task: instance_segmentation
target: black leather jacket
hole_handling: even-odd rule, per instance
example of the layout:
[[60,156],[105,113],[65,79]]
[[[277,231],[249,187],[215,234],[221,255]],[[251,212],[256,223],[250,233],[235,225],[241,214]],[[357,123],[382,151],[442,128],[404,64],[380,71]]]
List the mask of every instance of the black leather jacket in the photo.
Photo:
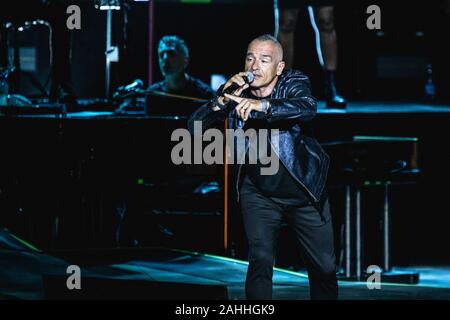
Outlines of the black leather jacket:
[[[274,89],[268,99],[271,106],[267,114],[260,112],[252,112],[250,117],[264,123],[270,128],[279,128],[278,143],[278,156],[296,182],[306,190],[314,203],[318,205],[323,202],[323,196],[329,165],[329,157],[324,151],[315,138],[306,133],[307,122],[315,117],[317,109],[316,100],[311,96],[309,78],[301,72],[294,70],[287,70],[280,76]],[[194,121],[202,121],[203,130],[210,127],[218,121],[223,123],[228,114],[228,128],[233,129],[243,128],[244,122],[239,118],[234,110],[235,103],[223,110],[213,111],[211,107],[212,101],[201,107],[192,114],[188,122],[188,126],[192,134]],[[236,188],[239,202],[239,180],[242,165],[237,164]]]

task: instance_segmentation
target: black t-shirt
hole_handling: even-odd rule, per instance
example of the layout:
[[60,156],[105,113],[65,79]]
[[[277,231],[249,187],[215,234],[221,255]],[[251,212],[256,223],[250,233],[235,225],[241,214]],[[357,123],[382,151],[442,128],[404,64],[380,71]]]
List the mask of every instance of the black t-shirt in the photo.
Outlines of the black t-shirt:
[[[270,165],[262,165],[259,158],[257,164],[249,164],[247,159],[245,166],[245,178],[247,178],[251,181],[244,179],[243,186],[245,188],[247,183],[251,182],[262,194],[277,202],[288,205],[304,206],[309,204],[310,200],[301,186],[294,179],[279,158],[275,158],[279,161],[278,170],[275,175],[261,175],[261,169]],[[262,162],[266,163],[268,162],[264,161]]]
[[[147,100],[146,113],[150,115],[171,115],[188,116],[205,102],[198,101],[200,102],[155,95],[148,95]],[[154,84],[149,87],[148,90],[158,91],[178,95],[201,99],[208,100],[212,98],[214,94],[210,87],[200,80],[190,76],[187,79],[186,86],[180,90],[169,90],[168,84],[165,80]]]
[[[249,164],[249,151],[246,155],[246,159],[244,168],[245,172],[245,177],[251,181],[244,179],[242,187],[250,187],[249,183],[253,184],[261,193],[277,202],[288,205],[304,206],[309,204],[310,200],[304,189],[289,172],[280,159],[276,155],[269,141],[267,143],[268,149],[263,155],[263,159],[259,159],[259,151],[258,153],[257,164]],[[273,167],[273,163],[269,161],[278,161],[278,171],[273,175],[261,175],[261,169],[265,167]],[[249,125],[244,128],[244,130],[254,126],[249,121]],[[259,97],[252,96],[249,98],[260,99]],[[269,132],[268,137],[269,139],[270,134]]]

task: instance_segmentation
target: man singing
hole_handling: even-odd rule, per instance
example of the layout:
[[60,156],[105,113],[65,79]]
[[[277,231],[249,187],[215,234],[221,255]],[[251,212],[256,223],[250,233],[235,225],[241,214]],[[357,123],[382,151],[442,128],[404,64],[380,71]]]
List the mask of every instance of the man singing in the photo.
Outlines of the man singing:
[[[338,291],[331,216],[325,189],[329,158],[315,139],[307,135],[307,122],[314,118],[317,108],[315,99],[311,96],[308,79],[303,73],[293,70],[284,70],[283,49],[277,39],[270,35],[264,35],[252,40],[248,47],[245,62],[245,71],[232,76],[219,91],[216,98],[200,108],[191,116],[188,125],[192,132],[194,121],[202,121],[203,128],[212,126],[216,121],[224,121],[228,115],[229,129],[264,128],[278,129],[277,144],[269,137],[269,145],[280,161],[279,169],[272,175],[263,175],[261,170],[265,159],[258,159],[257,164],[237,164],[236,185],[248,242],[249,254],[249,264],[246,281],[246,299],[272,299],[272,278],[277,235],[284,220],[288,223],[294,232],[308,271],[311,299],[337,299]],[[247,72],[254,74],[254,80],[248,84]],[[231,94],[223,92],[232,86],[237,87]]]

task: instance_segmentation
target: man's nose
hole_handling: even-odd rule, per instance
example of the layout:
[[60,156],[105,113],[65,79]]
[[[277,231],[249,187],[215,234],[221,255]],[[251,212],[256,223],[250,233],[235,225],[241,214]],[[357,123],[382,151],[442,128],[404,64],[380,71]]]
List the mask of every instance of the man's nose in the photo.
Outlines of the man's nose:
[[255,71],[259,69],[259,65],[258,62],[255,61],[250,67],[251,72],[252,71]]

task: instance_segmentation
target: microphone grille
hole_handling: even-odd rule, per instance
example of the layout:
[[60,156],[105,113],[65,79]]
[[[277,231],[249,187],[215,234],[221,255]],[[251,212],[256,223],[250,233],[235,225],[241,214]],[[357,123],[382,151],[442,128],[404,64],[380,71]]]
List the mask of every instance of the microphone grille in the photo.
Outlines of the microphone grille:
[[253,82],[254,78],[254,76],[252,72],[247,72],[246,78],[247,76],[247,82],[249,83]]

